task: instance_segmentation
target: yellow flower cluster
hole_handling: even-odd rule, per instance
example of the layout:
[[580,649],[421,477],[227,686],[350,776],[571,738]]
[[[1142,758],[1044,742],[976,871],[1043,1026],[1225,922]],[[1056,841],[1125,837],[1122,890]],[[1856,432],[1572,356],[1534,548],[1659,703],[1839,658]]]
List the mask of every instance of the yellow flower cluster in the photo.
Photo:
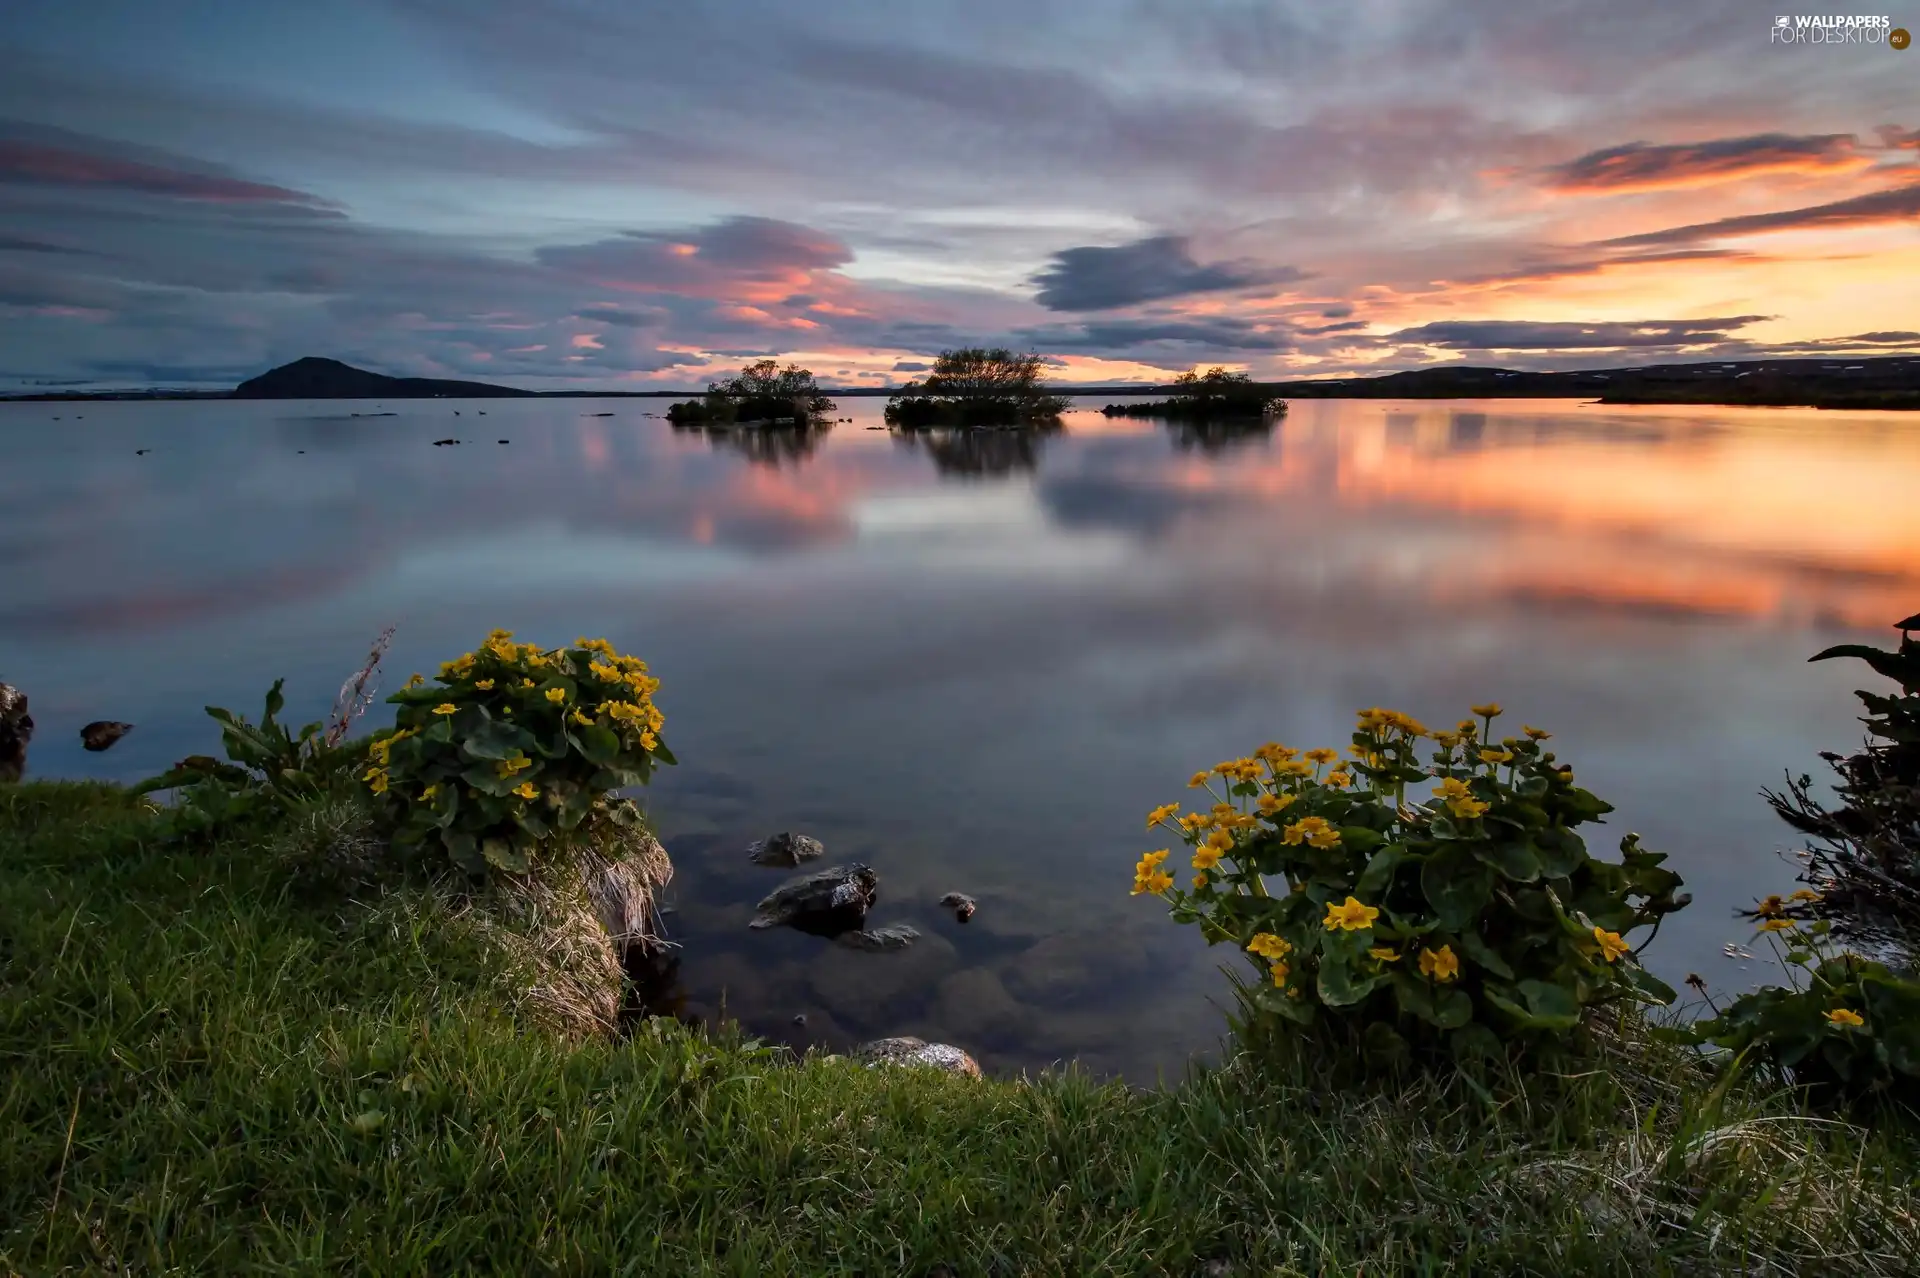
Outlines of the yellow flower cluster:
[[1296,846],[1304,842],[1311,847],[1325,849],[1337,845],[1340,840],[1339,832],[1331,827],[1324,818],[1308,816],[1284,828],[1282,843]]
[[1285,957],[1293,948],[1291,943],[1276,934],[1268,932],[1259,932],[1252,938],[1244,948],[1249,952],[1266,959],[1277,960]]
[[1457,778],[1449,777],[1441,780],[1436,788],[1435,797],[1444,803],[1454,817],[1464,819],[1471,819],[1483,815],[1489,808],[1489,804],[1474,798],[1467,783]]
[[1172,886],[1173,880],[1172,875],[1159,869],[1162,862],[1170,855],[1170,851],[1164,849],[1145,854],[1137,864],[1132,895],[1162,893]]
[[1391,731],[1397,731],[1412,739],[1429,735],[1429,730],[1415,718],[1398,711],[1376,707],[1358,712],[1358,725],[1360,730],[1384,736]]
[[1606,962],[1613,963],[1630,953],[1631,948],[1618,933],[1607,931],[1598,926],[1593,926],[1592,932],[1599,947],[1600,952]]

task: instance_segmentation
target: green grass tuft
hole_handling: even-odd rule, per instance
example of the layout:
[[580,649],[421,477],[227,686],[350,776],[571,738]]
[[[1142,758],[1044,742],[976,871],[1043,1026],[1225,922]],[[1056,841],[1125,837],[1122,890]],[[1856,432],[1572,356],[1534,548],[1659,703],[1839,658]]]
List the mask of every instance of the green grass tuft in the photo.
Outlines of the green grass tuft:
[[1590,1072],[1497,1085],[1486,1100],[1458,1082],[1350,1083],[1331,1062],[1230,1063],[1157,1092],[1095,1084],[1074,1073],[985,1082],[776,1052],[655,1022],[626,1043],[560,1032],[527,1001],[528,968],[443,892],[356,872],[365,837],[352,811],[321,811],[273,836],[184,851],[157,845],[143,804],[111,786],[36,783],[0,789],[0,1269],[23,1272],[379,1272],[858,1274],[1319,1273],[1914,1273],[1920,1225],[1915,1135],[1891,1123],[1873,1132],[1800,1111],[1790,1097],[1732,1088],[1723,1097],[1681,1050],[1628,1037]]

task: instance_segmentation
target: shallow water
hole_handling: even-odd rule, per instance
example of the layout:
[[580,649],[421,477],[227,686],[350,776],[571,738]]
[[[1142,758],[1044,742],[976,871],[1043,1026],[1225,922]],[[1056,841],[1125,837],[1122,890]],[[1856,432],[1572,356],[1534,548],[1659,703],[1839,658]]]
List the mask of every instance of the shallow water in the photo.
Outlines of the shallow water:
[[[1127,892],[1147,807],[1184,796],[1190,772],[1274,738],[1299,746],[1345,742],[1354,708],[1382,703],[1441,724],[1494,697],[1520,721],[1553,728],[1560,756],[1618,810],[1589,841],[1602,851],[1629,829],[1672,857],[1697,898],[1648,951],[1669,980],[1697,970],[1723,991],[1768,974],[1719,951],[1745,935],[1731,908],[1792,883],[1787,834],[1756,793],[1859,738],[1851,689],[1870,682],[1856,663],[1806,664],[1827,643],[1895,638],[1887,624],[1920,608],[1920,421],[1894,414],[1583,406],[1570,401],[1302,401],[1271,435],[1199,441],[1163,426],[1074,411],[1062,436],[905,443],[877,430],[881,400],[842,400],[843,423],[808,447],[746,454],[727,441],[668,428],[660,401],[0,404],[0,676],[29,692],[38,725],[31,774],[135,779],[218,744],[207,703],[257,715],[263,690],[284,674],[294,723],[321,717],[381,626],[398,625],[387,685],[471,647],[494,625],[547,645],[598,634],[650,661],[679,758],[643,796],[678,867],[669,897],[686,1007],[798,1045],[908,1032],[964,1045],[997,1071],[1072,1059],[1146,1083],[1219,1040],[1225,955]],[[913,922],[926,936],[906,953],[868,955],[796,932],[747,932],[754,902],[783,877],[746,861],[749,841],[790,827],[879,870],[878,924]],[[139,725],[108,754],[84,754],[76,729],[101,717]],[[981,901],[964,926],[934,904],[955,889]]]

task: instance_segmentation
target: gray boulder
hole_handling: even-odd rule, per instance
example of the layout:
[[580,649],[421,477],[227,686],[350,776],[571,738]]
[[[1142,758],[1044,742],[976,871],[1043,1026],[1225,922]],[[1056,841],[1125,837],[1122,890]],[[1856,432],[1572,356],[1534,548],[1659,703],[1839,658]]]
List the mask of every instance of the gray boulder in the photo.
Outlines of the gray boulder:
[[757,864],[770,867],[791,868],[824,855],[824,846],[820,841],[809,836],[790,832],[781,832],[765,840],[757,841],[749,846],[750,859]]
[[855,1050],[856,1057],[872,1068],[885,1065],[933,1068],[973,1078],[983,1077],[978,1062],[963,1050],[947,1044],[930,1043],[917,1037],[904,1036],[881,1039],[863,1044]]
[[28,712],[28,698],[10,684],[0,683],[0,782],[18,782],[24,773],[28,744],[31,740],[34,724]]
[[102,752],[108,749],[134,728],[133,724],[116,721],[95,721],[87,724],[79,730],[84,750],[91,752]]
[[877,875],[869,866],[857,862],[821,870],[786,882],[762,900],[750,927],[756,930],[786,925],[819,935],[833,936],[860,928],[877,896]]

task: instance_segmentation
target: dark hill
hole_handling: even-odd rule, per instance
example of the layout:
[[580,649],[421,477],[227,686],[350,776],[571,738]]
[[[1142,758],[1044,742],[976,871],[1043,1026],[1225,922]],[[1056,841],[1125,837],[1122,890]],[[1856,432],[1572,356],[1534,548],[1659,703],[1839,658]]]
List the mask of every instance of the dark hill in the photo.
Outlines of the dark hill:
[[243,382],[231,393],[235,399],[328,399],[367,398],[390,399],[442,397],[465,398],[531,397],[534,392],[482,383],[443,379],[392,377],[359,369],[330,358],[305,357]]

